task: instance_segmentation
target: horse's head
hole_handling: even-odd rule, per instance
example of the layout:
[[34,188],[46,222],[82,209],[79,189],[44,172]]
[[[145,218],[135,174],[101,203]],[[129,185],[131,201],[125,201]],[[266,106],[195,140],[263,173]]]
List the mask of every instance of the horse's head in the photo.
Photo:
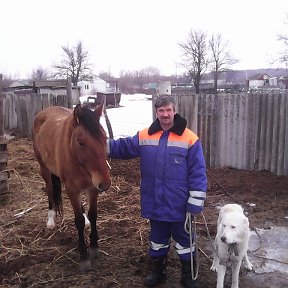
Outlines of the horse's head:
[[82,107],[79,103],[74,110],[74,129],[72,137],[72,144],[78,161],[82,168],[91,176],[91,180],[95,188],[101,191],[108,190],[111,184],[109,169],[106,159],[106,141],[107,139],[105,131],[100,123],[100,118],[102,114],[104,102],[93,111],[86,107]]

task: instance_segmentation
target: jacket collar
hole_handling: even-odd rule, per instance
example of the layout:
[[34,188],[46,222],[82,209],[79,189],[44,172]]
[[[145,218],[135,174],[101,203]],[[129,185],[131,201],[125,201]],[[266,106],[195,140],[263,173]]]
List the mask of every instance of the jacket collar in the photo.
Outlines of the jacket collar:
[[[176,113],[174,117],[174,126],[167,131],[173,132],[178,135],[182,135],[187,125],[187,123],[186,119],[182,117],[177,113]],[[161,126],[158,117],[151,125],[148,130],[148,134],[151,135],[155,133],[163,130]]]

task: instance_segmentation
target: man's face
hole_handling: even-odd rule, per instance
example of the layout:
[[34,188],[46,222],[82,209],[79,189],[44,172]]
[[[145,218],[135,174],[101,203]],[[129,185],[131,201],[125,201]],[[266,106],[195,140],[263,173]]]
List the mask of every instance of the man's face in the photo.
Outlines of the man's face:
[[174,123],[174,119],[175,111],[172,103],[168,105],[159,107],[156,111],[156,115],[159,120],[162,127],[165,126],[165,127],[170,126],[167,128],[171,128],[172,127]]

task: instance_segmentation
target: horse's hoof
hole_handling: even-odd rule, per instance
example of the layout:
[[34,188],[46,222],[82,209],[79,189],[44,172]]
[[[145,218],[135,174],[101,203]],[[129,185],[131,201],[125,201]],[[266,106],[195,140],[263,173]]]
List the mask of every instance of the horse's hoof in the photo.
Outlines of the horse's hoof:
[[99,257],[99,248],[97,247],[98,248],[89,247],[89,251],[88,249],[89,253],[90,259],[95,259]]
[[55,229],[55,223],[47,223],[46,227],[48,230],[52,230]]
[[92,268],[91,261],[89,260],[83,260],[81,261],[80,262],[80,272],[83,273],[88,272],[93,270]]

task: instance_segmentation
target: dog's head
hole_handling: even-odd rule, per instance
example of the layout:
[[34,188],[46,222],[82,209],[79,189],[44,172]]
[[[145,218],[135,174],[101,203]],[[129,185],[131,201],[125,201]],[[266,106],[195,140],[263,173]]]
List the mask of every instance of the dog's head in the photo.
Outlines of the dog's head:
[[220,238],[223,243],[231,244],[233,243],[240,244],[245,237],[249,232],[249,223],[248,218],[244,215],[242,207],[241,210],[236,207],[238,209],[228,209],[224,206],[221,210],[219,216],[218,222],[218,226]]

